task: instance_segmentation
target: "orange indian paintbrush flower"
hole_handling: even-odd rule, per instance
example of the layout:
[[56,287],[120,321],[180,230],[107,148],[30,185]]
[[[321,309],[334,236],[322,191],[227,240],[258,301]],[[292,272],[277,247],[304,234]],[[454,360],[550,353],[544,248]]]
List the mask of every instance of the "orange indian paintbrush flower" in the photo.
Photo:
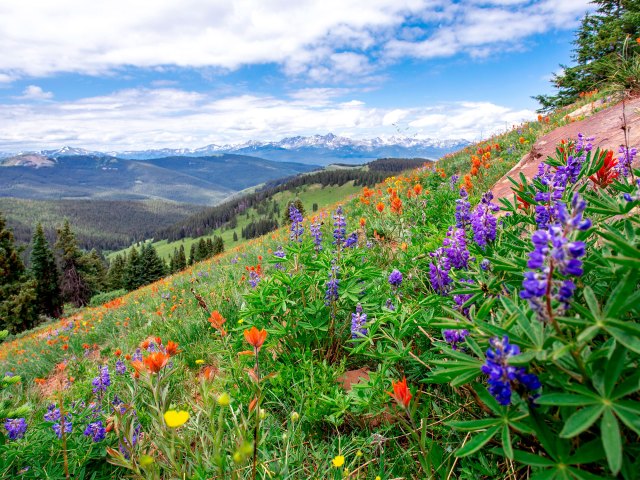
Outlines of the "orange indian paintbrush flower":
[[263,329],[264,330],[258,330],[255,326],[250,329],[244,331],[244,335],[246,340],[249,344],[253,346],[256,353],[259,351],[265,340],[267,336],[267,331]]
[[167,363],[169,359],[169,355],[161,352],[154,352],[144,359],[144,363],[148,370],[153,373],[157,373],[164,368]]
[[410,402],[412,395],[408,388],[405,376],[402,381],[392,382],[393,393],[391,392],[387,392],[390,396],[396,400],[401,407],[407,408]]
[[173,356],[182,351],[178,349],[178,345],[177,343],[172,341],[168,341],[165,347],[166,352],[169,356]]

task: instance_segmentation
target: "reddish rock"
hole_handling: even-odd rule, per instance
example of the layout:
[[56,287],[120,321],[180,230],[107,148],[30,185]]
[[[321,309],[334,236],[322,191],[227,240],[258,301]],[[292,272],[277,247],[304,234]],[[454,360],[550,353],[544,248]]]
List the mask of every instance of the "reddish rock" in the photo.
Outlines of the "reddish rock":
[[368,370],[364,368],[360,368],[360,369],[348,371],[338,378],[337,380],[341,385],[345,391],[350,391],[353,384],[358,383],[365,382],[369,380]]
[[[623,118],[622,102],[594,113],[583,120],[574,122],[558,128],[539,138],[533,146],[530,153],[526,155],[504,176],[493,187],[492,192],[496,198],[512,198],[512,184],[507,177],[518,179],[521,171],[529,181],[537,173],[538,165],[549,157],[555,155],[556,146],[564,139],[576,139],[579,132],[587,136],[595,136],[594,148],[607,149],[613,150],[617,154],[620,145],[624,145]],[[626,102],[626,117],[629,130],[629,147],[640,147],[640,96]],[[586,114],[590,108],[581,107],[581,114]],[[635,165],[640,160],[637,156]]]

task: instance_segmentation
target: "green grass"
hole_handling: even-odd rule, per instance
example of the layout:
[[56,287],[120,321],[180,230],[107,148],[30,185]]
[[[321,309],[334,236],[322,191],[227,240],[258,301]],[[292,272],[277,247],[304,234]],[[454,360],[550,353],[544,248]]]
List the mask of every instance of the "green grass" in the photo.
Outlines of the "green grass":
[[[320,208],[324,208],[361,191],[361,187],[355,187],[352,181],[340,186],[328,186],[322,187],[318,184],[305,186],[295,190],[277,193],[271,198],[279,204],[281,212],[284,212],[285,208],[289,201],[300,198],[308,215],[313,215],[312,209],[314,202]],[[202,238],[207,239],[216,236],[222,236],[226,250],[240,245],[246,241],[241,237],[242,228],[249,224],[253,218],[259,219],[256,207],[248,209],[249,218],[244,214],[238,216],[236,228],[232,229],[223,227],[215,230],[208,235],[195,238],[188,237],[179,241],[170,242],[163,240],[152,243],[161,257],[168,260],[173,253],[174,249],[183,245],[188,256],[192,244],[196,243]],[[110,260],[118,254],[128,253],[129,248],[109,253],[107,257]],[[237,235],[238,241],[233,240],[234,231]]]

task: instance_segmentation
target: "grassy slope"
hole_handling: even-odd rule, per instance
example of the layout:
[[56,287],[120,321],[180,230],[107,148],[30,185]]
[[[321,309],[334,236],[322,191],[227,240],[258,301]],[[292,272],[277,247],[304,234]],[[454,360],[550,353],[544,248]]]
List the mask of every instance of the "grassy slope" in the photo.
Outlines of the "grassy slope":
[[[230,338],[239,342],[244,324],[242,308],[244,295],[249,289],[244,277],[244,266],[254,265],[273,248],[287,241],[288,232],[281,229],[272,235],[247,242],[217,257],[193,266],[178,274],[131,293],[123,298],[121,303],[83,311],[76,317],[38,328],[2,345],[0,349],[0,371],[12,371],[23,376],[25,398],[31,399],[35,406],[34,418],[42,418],[44,403],[33,379],[51,376],[55,364],[74,353],[80,360],[71,363],[76,380],[67,396],[87,395],[96,364],[107,362],[113,366],[113,352],[118,348],[131,353],[141,340],[150,335],[158,335],[178,342],[184,349],[179,358],[179,373],[172,389],[177,404],[181,405],[195,394],[194,378],[202,371],[201,361],[220,370],[215,388],[223,388],[227,380],[239,382],[247,363],[239,359],[226,341],[222,343],[206,321],[206,315],[190,292],[191,287],[208,303],[209,308],[218,309],[227,319],[226,327]],[[376,466],[379,454],[372,450],[370,432],[365,428],[345,433],[342,445],[336,429],[310,443],[307,436],[297,438],[299,444],[291,450],[292,461],[298,462],[300,469],[289,478],[306,478],[312,473],[304,468],[319,464],[326,465],[339,452],[353,459],[357,449],[365,450],[365,460],[371,460]],[[481,178],[474,179],[476,193],[484,191],[519,159],[538,135],[558,124],[556,117],[549,125],[534,123],[490,141],[502,143],[504,153]],[[423,239],[414,239],[406,254],[391,245],[381,244],[375,247],[376,266],[385,272],[398,261],[409,264],[412,257],[425,251]],[[388,445],[385,455],[386,469],[410,476],[412,461],[401,446]],[[463,173],[469,168],[469,156],[473,149],[466,149],[442,160],[439,164],[447,173]],[[321,362],[315,366],[315,383],[323,376],[329,379],[326,389],[346,367],[344,363],[328,367]],[[348,222],[351,229],[364,207],[357,202],[346,204]],[[267,399],[268,408],[279,413],[277,418],[285,417],[294,405],[278,403],[277,399]],[[372,216],[378,227],[390,229],[397,224],[387,208],[382,216]],[[52,468],[61,461],[59,451],[43,456],[41,468]],[[22,453],[28,459],[45,451],[39,451],[33,437]],[[83,357],[84,343],[99,346],[99,354]],[[274,419],[266,426],[277,435],[283,432],[281,420]],[[316,192],[313,200],[305,196],[304,201],[311,203],[321,198],[328,202],[332,197],[325,192]],[[446,209],[428,209],[438,224]],[[290,388],[316,392],[314,386],[293,384]],[[232,391],[236,399],[248,397],[241,391]],[[435,244],[444,233],[440,231],[430,242]],[[326,466],[314,475],[330,474]],[[119,393],[126,394],[126,387],[116,386]],[[310,405],[309,416],[320,404]],[[324,233],[330,237],[329,220]],[[375,470],[369,470],[371,477],[375,476]]]
[[[282,212],[290,200],[300,198],[307,212],[312,212],[313,203],[318,203],[319,208],[323,208],[360,191],[360,187],[354,187],[352,181],[340,186],[327,186],[323,188],[318,184],[304,187],[293,192],[281,192],[272,197],[280,206]],[[239,215],[237,227],[233,229],[222,228],[214,230],[210,235],[194,238],[188,237],[181,241],[169,242],[163,240],[152,243],[160,256],[168,260],[174,249],[184,245],[187,255],[192,244],[197,242],[202,238],[211,238],[215,236],[221,236],[225,244],[225,248],[229,249],[244,243],[245,241],[241,236],[242,228],[252,221],[244,215]],[[129,248],[108,254],[108,259],[112,259],[115,255],[128,252]],[[258,216],[256,208],[248,209],[249,216]],[[233,238],[234,231],[237,235],[239,240],[234,243]]]

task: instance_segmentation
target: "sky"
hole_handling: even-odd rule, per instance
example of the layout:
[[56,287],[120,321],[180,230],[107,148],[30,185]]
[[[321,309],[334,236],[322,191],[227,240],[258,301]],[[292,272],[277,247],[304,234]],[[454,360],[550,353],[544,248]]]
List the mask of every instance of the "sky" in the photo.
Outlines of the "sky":
[[534,117],[537,104],[530,96],[553,91],[548,79],[564,64],[570,64],[574,30],[590,7],[589,0],[170,0],[111,0],[102,2],[82,0],[2,0],[0,10],[0,151],[13,152],[71,146],[103,151],[160,148],[185,148],[275,140],[289,136],[333,133],[357,139],[398,135],[421,138],[477,140]]

